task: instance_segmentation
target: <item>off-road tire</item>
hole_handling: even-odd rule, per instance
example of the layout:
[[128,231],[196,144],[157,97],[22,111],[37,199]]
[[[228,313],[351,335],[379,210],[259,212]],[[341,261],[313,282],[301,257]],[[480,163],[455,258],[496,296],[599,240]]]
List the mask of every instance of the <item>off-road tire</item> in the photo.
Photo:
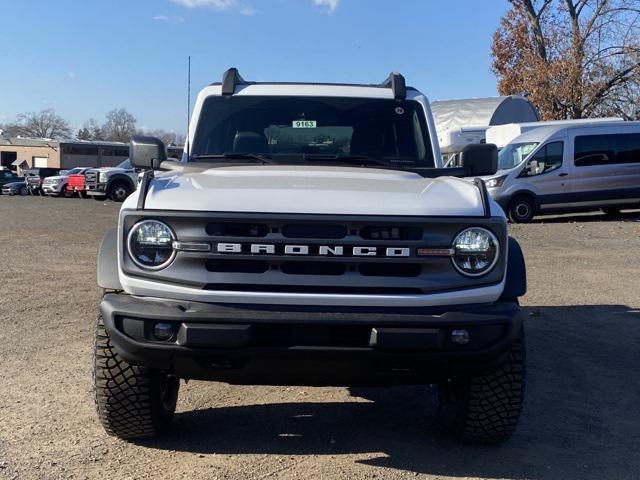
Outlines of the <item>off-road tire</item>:
[[524,195],[520,195],[510,201],[507,210],[508,219],[513,223],[527,223],[531,222],[535,214],[535,203],[531,197]]
[[93,384],[94,399],[99,419],[107,434],[124,439],[136,439],[153,437],[165,430],[170,424],[175,411],[179,388],[179,379],[157,370],[131,365],[122,359],[114,349],[105,328],[102,316],[98,316],[94,330],[94,351]]
[[438,421],[440,426],[459,440],[467,443],[480,444],[496,444],[508,440],[516,428],[522,409],[526,378],[524,330],[504,358],[502,363],[493,371],[482,375],[453,378],[438,385],[438,398],[439,402]]
[[108,198],[115,202],[122,202],[131,194],[132,190],[128,184],[122,181],[116,181],[111,185],[109,186],[108,193]]

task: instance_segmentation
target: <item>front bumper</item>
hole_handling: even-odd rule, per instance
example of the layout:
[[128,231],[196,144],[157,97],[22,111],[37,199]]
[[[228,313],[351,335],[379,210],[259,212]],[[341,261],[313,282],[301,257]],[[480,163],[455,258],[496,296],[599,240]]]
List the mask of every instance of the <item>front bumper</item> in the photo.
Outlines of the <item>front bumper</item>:
[[89,184],[85,185],[85,192],[89,195],[98,196],[102,196],[106,195],[106,188],[107,184],[105,183],[98,183],[96,184]]
[[[182,378],[205,379],[241,384],[308,385],[358,385],[424,383],[440,381],[449,377],[493,368],[521,332],[522,314],[517,304],[504,302],[486,305],[434,308],[391,309],[352,307],[320,307],[213,304],[144,298],[121,294],[106,294],[99,306],[109,336],[119,354],[130,363],[169,371]],[[156,322],[171,323],[175,335],[168,341],[158,341],[152,334]],[[464,346],[451,342],[451,331],[468,330],[470,342]]]
[[42,187],[42,191],[46,194],[60,194],[62,190],[64,185],[62,184],[43,184]]

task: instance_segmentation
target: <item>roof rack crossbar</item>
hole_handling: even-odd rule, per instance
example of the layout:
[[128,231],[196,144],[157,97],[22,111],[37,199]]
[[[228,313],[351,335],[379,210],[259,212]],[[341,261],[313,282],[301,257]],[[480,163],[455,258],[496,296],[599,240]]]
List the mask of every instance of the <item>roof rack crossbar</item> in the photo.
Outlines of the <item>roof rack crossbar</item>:
[[235,91],[235,87],[238,85],[242,85],[247,83],[242,77],[239,73],[237,68],[233,67],[228,69],[223,75],[222,84],[222,95],[233,95]]
[[406,99],[406,87],[405,78],[400,73],[396,72],[391,72],[388,77],[380,86],[387,88],[391,88],[393,92],[394,98],[398,100],[402,100]]

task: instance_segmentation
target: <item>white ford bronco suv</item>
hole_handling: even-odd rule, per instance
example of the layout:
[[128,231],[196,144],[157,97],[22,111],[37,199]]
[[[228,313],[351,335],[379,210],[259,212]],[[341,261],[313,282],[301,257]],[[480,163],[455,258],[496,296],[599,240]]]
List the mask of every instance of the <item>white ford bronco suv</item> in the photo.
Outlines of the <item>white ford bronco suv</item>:
[[94,393],[99,419],[108,433],[126,439],[154,436],[168,427],[176,406],[180,379],[205,379],[240,384],[347,386],[436,383],[439,401],[438,421],[459,439],[480,444],[505,441],[514,430],[522,408],[525,377],[524,320],[517,301],[526,291],[524,258],[516,241],[508,237],[504,211],[488,196],[483,182],[456,177],[491,175],[497,168],[497,151],[494,145],[471,145],[461,153],[460,167],[443,169],[428,100],[395,72],[381,85],[262,83],[244,81],[235,69],[229,69],[221,82],[205,87],[197,98],[183,161],[168,161],[161,140],[135,136],[130,147],[131,166],[144,170],[137,189],[122,205],[117,228],[107,233],[98,254],[98,283],[103,293],[95,326]]

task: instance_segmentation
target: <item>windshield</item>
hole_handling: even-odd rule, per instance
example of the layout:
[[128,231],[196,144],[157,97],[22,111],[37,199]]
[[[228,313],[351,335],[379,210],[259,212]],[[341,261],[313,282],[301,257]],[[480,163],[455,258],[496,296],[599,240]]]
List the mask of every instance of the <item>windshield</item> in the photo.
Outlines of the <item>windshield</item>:
[[191,152],[194,160],[210,155],[226,155],[233,158],[213,158],[217,161],[234,162],[233,155],[260,155],[271,159],[270,163],[303,163],[307,161],[338,163],[347,163],[348,157],[369,158],[380,164],[396,168],[433,167],[434,163],[424,114],[421,105],[414,101],[336,97],[213,96],[205,99],[199,119]]
[[132,169],[130,161],[128,158],[122,162],[119,164],[118,164],[116,168],[127,169]]
[[525,143],[520,143],[510,144],[499,151],[499,169],[501,170],[514,168],[525,160],[528,155],[536,148],[539,143],[537,142],[529,142]]

